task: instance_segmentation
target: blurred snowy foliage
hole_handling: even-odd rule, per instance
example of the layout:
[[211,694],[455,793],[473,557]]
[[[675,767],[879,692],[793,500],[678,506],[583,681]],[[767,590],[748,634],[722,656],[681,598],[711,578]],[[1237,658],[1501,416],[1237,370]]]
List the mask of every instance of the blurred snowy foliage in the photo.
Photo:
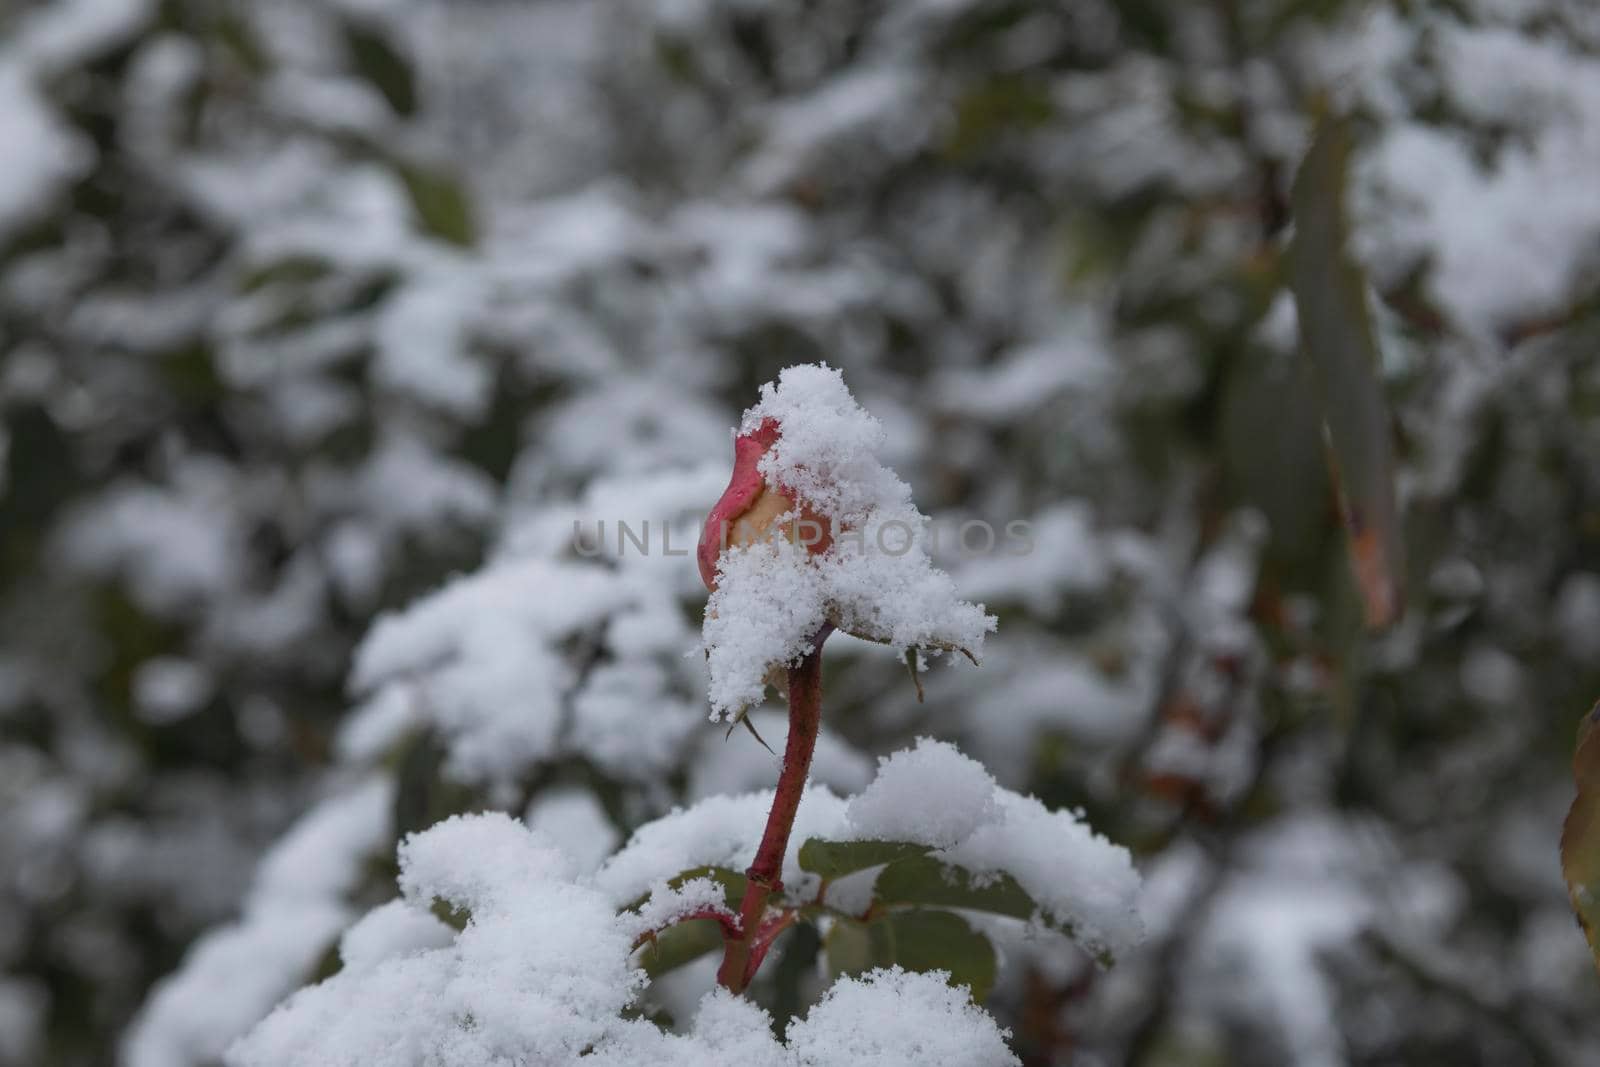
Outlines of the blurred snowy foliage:
[[[883,454],[936,524],[1031,522],[1032,554],[970,554],[948,533],[934,561],[1000,620],[980,668],[936,669],[920,705],[900,659],[862,641],[831,643],[818,783],[867,797],[873,758],[924,734],[956,740],[1007,788],[1072,813],[1134,853],[1146,943],[1105,972],[1061,937],[1007,938],[988,1007],[1024,1064],[1597,1064],[1600,994],[1555,859],[1575,721],[1600,693],[1600,14],[1587,0],[1157,2],[622,0],[23,0],[0,19],[0,1065],[202,1067],[296,989],[307,1012],[363,999],[398,953],[498,952],[426,916],[435,869],[395,904],[397,843],[460,812],[523,816],[579,883],[638,828],[684,804],[771,787],[777,763],[750,738],[710,722],[697,631],[705,595],[685,549],[728,475],[731,426],[782,366],[827,360],[887,431]],[[1350,130],[1348,210],[1381,359],[1406,557],[1405,617],[1381,634],[1367,631],[1326,462],[1319,380],[1309,372],[1285,262],[1295,178],[1318,118],[1332,113]],[[912,1021],[967,1011],[940,986],[905,975],[823,991],[818,943],[781,941],[749,1005],[713,997],[697,964],[650,983],[674,1039],[606,1004],[618,1061],[703,1062],[706,1043],[740,1042],[746,1062],[897,1062],[848,1037],[891,1009]],[[617,540],[616,521],[651,522],[648,556]],[[601,552],[578,552],[572,528],[602,521]],[[239,1055],[275,1063],[270,1027]],[[752,721],[781,747],[782,717],[766,709]],[[599,922],[594,901],[540,884]],[[507,937],[530,929],[506,900]]]

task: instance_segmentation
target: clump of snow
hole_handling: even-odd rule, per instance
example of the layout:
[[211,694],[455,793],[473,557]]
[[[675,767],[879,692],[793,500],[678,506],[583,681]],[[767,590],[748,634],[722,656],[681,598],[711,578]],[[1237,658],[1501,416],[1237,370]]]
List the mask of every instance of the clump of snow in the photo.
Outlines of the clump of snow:
[[[470,282],[424,277],[386,301],[376,328],[378,355],[373,370],[375,380],[383,387],[411,395],[423,402],[465,419],[480,417],[489,399],[493,383],[491,367],[470,354],[465,330],[482,297]],[[453,280],[471,276],[458,270],[448,275]]]
[[723,886],[709,876],[685,880],[680,886],[672,887],[665,878],[653,888],[648,900],[633,914],[636,934],[660,930],[692,914],[714,913],[732,919],[734,914],[727,908]]
[[859,406],[845,384],[841,372],[824,364],[793,366],[782,371],[776,383],[762,385],[760,401],[742,415],[740,434],[752,434],[769,418],[780,426],[780,436],[758,465],[765,480],[791,490],[825,516],[846,527],[860,524],[875,510],[896,510],[910,506],[910,488],[874,458],[886,441],[882,424]]
[[938,858],[980,874],[1002,872],[1012,875],[1052,922],[1070,928],[1077,939],[1093,951],[1119,955],[1142,939],[1142,925],[1133,905],[1141,883],[1127,851],[1104,838],[1069,811],[1050,811],[1040,802],[999,787],[983,767],[948,743],[922,738],[912,750],[899,752],[881,761],[877,780],[847,806],[843,837],[903,841],[932,846]]
[[999,789],[996,794],[996,819],[979,826],[971,836],[936,856],[976,872],[1002,871],[1011,874],[1051,920],[1072,930],[1074,938],[1095,952],[1119,956],[1143,939],[1142,923],[1133,905],[1141,882],[1128,852],[1100,835],[1070,811],[1051,811],[1036,799]]
[[898,1067],[905,1064],[960,1064],[964,1067],[999,1067],[1021,1063],[1005,1044],[1010,1031],[1002,1030],[986,1012],[971,1003],[967,991],[947,984],[945,972],[912,973],[896,967],[838,981],[804,1019],[789,1028],[789,1042],[794,1062],[805,1067]]
[[150,19],[155,6],[150,0],[59,0],[32,12],[16,26],[15,50],[37,68],[53,74],[87,58],[113,49],[134,36]]
[[444,947],[454,938],[454,931],[431,913],[417,910],[401,900],[394,900],[374,909],[345,931],[339,942],[339,956],[345,970],[368,969],[387,958],[409,952]]
[[632,594],[605,569],[533,559],[502,563],[457,581],[375,626],[358,651],[352,684],[358,691],[374,692],[384,685],[407,687],[411,678],[419,679],[415,695],[426,717],[449,738],[449,772],[466,781],[490,781],[514,776],[532,763],[552,757],[558,749],[563,716],[563,695],[572,682],[571,666],[561,657],[558,645],[628,603]]
[[[1577,287],[1600,226],[1600,201],[1570,176],[1593,171],[1600,162],[1600,61],[1571,49],[1555,36],[1528,36],[1501,28],[1468,27],[1445,20],[1421,40],[1437,42],[1442,97],[1467,118],[1492,125],[1516,118],[1524,132],[1482,160],[1467,136],[1450,128],[1412,122],[1391,127],[1363,161],[1357,190],[1364,220],[1355,239],[1378,274],[1395,281],[1420,260],[1431,263],[1426,288],[1452,320],[1465,330],[1486,332],[1561,310],[1582,293]],[[1411,70],[1417,58],[1413,53],[1396,70]]]
[[592,792],[575,786],[544,791],[530,804],[524,820],[529,828],[554,842],[566,854],[574,870],[586,874],[593,873],[621,842],[621,836]]
[[[774,793],[770,791],[707,798],[688,809],[678,809],[636,830],[626,845],[598,871],[595,882],[619,907],[647,894],[658,879],[701,866],[718,866],[741,871],[751,862],[761,838]],[[781,877],[788,889],[802,894],[817,888],[817,878],[800,870],[797,857],[799,844],[809,837],[837,838],[844,827],[846,802],[824,789],[813,787],[805,791],[799,807]]]
[[[809,788],[801,802],[781,877],[792,900],[813,899],[820,881],[800,868],[797,855],[804,840],[895,840],[929,846],[934,857],[982,876],[1009,873],[1039,906],[1042,919],[1071,930],[1075,939],[1093,953],[1120,956],[1142,939],[1144,929],[1134,906],[1141,884],[1128,852],[1095,832],[1074,813],[1049,810],[1040,802],[999,787],[985,769],[948,743],[921,738],[914,749],[893,754],[880,763],[878,776],[861,795],[847,802],[820,788]],[[644,825],[597,873],[596,882],[619,907],[649,893],[661,878],[706,865],[744,870],[759,843],[773,794],[769,791],[735,796],[717,796]]]
[[134,674],[132,686],[135,706],[140,719],[153,724],[166,724],[182,719],[200,708],[212,695],[213,683],[208,670],[200,663],[179,657],[156,657],[141,664]]
[[[910,974],[897,968],[839,982],[791,1031],[787,1047],[772,1036],[770,1019],[762,1009],[719,988],[705,993],[689,1032],[671,1035],[647,1020],[626,1017],[646,979],[630,962],[640,916],[617,913],[609,895],[586,879],[572,877],[558,849],[502,814],[455,817],[408,839],[400,851],[402,899],[383,905],[354,927],[344,940],[345,967],[324,982],[296,994],[227,1051],[228,1067],[404,1067],[423,1062],[451,1067],[504,1063],[619,1065],[644,1063],[701,1067],[800,1067],[948,1063],[985,1067],[1018,1062],[1005,1046],[1006,1032],[940,973]],[[686,884],[671,898],[675,907],[708,905],[720,891],[709,879]],[[440,897],[469,916],[458,934],[427,914]]]
[[[310,975],[317,962],[353,917],[345,898],[371,855],[389,841],[393,788],[385,779],[373,779],[314,808],[263,860],[239,921],[206,934],[192,947],[180,969],[160,982],[129,1030],[122,1052],[127,1067],[169,1067],[173,1064],[214,1062],[232,1041],[263,1017],[273,1004]],[[373,941],[357,937],[357,950]]]
[[92,149],[51,113],[30,79],[28,70],[8,60],[0,62],[0,145],[7,146],[8,163],[0,180],[0,238],[5,238],[34,215],[61,186],[81,172],[92,159]]
[[996,782],[981,764],[962,755],[953,745],[921,737],[914,749],[897,752],[880,760],[877,777],[867,789],[848,803],[847,820],[862,837],[896,841],[915,841],[947,848],[968,837],[982,824],[994,819]]
[[631,942],[608,902],[593,890],[569,880],[561,852],[501,814],[453,818],[407,840],[400,853],[404,905],[424,914],[438,897],[472,916],[465,929],[444,947],[416,949],[340,973],[292,998],[229,1050],[227,1062],[238,1067],[355,1064],[378,1067],[426,1062],[463,1065],[497,1062],[578,1063],[585,1050],[602,1042],[636,992],[644,976],[628,964]]
[[122,576],[139,606],[158,614],[171,613],[190,603],[223,598],[240,580],[243,532],[230,520],[236,513],[239,488],[235,475],[219,462],[197,461],[184,466],[169,489],[128,482],[117,485],[81,509],[68,522],[60,540],[65,562],[95,577]]
[[400,890],[407,899],[426,908],[436,896],[465,909],[504,909],[519,883],[565,878],[571,874],[570,860],[551,842],[529,835],[523,827],[504,813],[488,813],[476,816],[454,816],[422,833],[409,835],[399,846]]
[[791,663],[804,656],[826,616],[827,599],[819,571],[804,547],[777,540],[731,547],[723,553],[718,570],[718,586],[709,599],[703,631],[709,675],[708,694],[713,712],[731,714],[764,699],[768,670],[775,664]]
[[709,693],[713,714],[732,714],[762,698],[769,669],[799,659],[825,620],[852,634],[902,650],[963,651],[976,655],[996,620],[980,607],[961,600],[950,577],[932,566],[926,543],[925,519],[912,504],[909,487],[876,458],[886,439],[882,425],[855,403],[839,371],[822,364],[784,369],[776,384],[763,385],[761,400],[744,414],[740,433],[751,434],[766,420],[776,420],[781,434],[758,465],[763,479],[794,497],[831,528],[832,544],[819,554],[778,537],[728,549],[720,556],[717,587],[709,600],[703,634],[710,674]]

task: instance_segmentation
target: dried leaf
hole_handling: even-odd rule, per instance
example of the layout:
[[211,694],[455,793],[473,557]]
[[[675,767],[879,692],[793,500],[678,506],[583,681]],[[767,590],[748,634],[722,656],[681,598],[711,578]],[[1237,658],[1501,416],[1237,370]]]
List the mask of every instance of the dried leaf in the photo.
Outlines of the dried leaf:
[[1597,970],[1600,970],[1600,728],[1600,702],[1580,722],[1573,764],[1573,771],[1577,793],[1564,824],[1561,839],[1562,866],[1573,910],[1595,956]]

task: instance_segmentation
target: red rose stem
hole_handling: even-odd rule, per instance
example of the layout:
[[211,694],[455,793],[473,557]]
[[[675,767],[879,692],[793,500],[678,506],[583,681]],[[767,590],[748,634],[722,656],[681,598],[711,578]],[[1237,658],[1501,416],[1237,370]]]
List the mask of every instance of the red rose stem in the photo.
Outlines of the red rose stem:
[[821,711],[821,665],[823,644],[833,627],[825,623],[799,664],[788,669],[789,731],[774,800],[754,862],[746,871],[747,885],[740,912],[738,937],[726,939],[724,958],[718,973],[718,983],[736,993],[741,993],[751,980],[776,931],[772,931],[756,956],[752,952],[761,930],[769,898],[782,892],[781,874],[791,832],[806,783],[820,725]]

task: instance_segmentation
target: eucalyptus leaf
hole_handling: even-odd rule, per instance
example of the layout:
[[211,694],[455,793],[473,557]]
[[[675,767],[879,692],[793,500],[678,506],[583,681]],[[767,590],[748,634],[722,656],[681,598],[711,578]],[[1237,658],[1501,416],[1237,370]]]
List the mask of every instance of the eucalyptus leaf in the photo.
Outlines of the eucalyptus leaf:
[[1345,203],[1352,138],[1347,122],[1325,117],[1295,179],[1292,202],[1296,230],[1288,259],[1288,280],[1295,299],[1301,345],[1313,368],[1328,445],[1329,461],[1345,522],[1352,564],[1362,595],[1368,627],[1383,627],[1396,620],[1402,608],[1403,550],[1396,497],[1389,413],[1378,375],[1381,360],[1367,306],[1365,277],[1347,251],[1349,224]]

